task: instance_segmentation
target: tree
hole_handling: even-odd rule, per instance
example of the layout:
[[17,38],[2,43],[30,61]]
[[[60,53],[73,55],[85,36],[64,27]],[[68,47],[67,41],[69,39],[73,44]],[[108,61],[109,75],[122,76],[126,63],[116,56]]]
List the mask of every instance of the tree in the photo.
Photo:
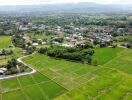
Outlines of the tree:
[[47,52],[47,48],[40,48],[38,51],[39,53],[44,54]]
[[12,59],[9,61],[8,62],[6,66],[7,69],[10,69],[15,67],[15,69],[18,63],[16,59]]
[[86,60],[88,64],[91,64],[92,60],[90,55],[88,53],[85,57]]
[[32,54],[36,49],[36,47],[34,46],[29,46],[25,48],[26,52],[26,54]]

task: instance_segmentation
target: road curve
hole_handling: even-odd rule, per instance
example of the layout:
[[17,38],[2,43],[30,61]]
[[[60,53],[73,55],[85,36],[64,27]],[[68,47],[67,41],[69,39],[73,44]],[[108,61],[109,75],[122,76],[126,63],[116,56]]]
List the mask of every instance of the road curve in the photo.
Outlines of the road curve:
[[14,78],[14,77],[28,75],[33,74],[37,72],[35,69],[30,66],[29,66],[22,61],[22,59],[27,57],[31,55],[26,55],[28,56],[24,56],[17,59],[18,62],[22,63],[26,66],[27,66],[31,69],[33,70],[30,72],[25,72],[17,74],[10,75],[6,76],[0,77],[0,80],[5,79]]

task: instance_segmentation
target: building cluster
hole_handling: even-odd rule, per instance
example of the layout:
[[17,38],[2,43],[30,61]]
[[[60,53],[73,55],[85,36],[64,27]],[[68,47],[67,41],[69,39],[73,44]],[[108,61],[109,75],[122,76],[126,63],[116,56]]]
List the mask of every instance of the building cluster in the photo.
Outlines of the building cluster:
[[0,78],[3,74],[4,76],[5,71],[7,71],[7,68],[0,68]]
[[69,44],[73,45],[71,46],[79,45],[80,43],[80,45],[84,43],[85,41],[85,40],[82,35],[81,33],[77,32],[75,33],[74,33],[66,37],[65,36],[65,40],[69,42]]

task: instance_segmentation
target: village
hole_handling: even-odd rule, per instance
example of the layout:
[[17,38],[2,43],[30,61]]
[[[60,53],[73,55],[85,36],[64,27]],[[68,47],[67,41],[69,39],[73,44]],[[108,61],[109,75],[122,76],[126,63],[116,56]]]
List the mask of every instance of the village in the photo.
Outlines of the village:
[[[28,23],[28,25],[19,25],[19,30],[23,32],[24,33],[23,38],[26,44],[31,44],[33,46],[43,45],[47,45],[51,44],[63,46],[69,47],[73,47],[79,45],[83,45],[87,42],[89,42],[91,45],[98,44],[99,47],[112,46],[114,42],[114,41],[111,34],[104,30],[104,32],[102,33],[88,32],[84,37],[83,33],[77,31],[84,29],[82,28],[80,29],[73,26],[74,25],[69,26],[72,27],[74,31],[74,32],[69,34],[65,32],[64,28],[60,27],[62,26],[58,26],[56,27],[51,29],[50,27],[42,24],[40,25],[33,25],[32,23]],[[51,38],[50,40],[46,40],[39,38],[38,37],[35,41],[30,35],[25,34],[31,31],[33,30],[37,30],[39,32],[34,33],[34,35],[41,34],[39,35],[45,34],[45,29],[47,33],[48,32],[54,32],[50,34]],[[57,35],[54,35],[55,34]]]
[[131,0],[112,0],[107,1],[105,0],[96,0],[89,2],[91,0],[0,0],[0,100],[132,100],[132,5],[126,4],[128,2],[129,4]]

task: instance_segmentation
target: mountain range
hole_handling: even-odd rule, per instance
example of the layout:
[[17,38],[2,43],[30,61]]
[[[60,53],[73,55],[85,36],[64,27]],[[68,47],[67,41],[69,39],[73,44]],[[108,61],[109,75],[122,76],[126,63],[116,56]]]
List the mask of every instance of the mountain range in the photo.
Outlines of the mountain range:
[[99,13],[104,12],[132,12],[132,7],[131,7],[132,5],[126,4],[109,4],[105,5],[103,4],[89,3],[84,2],[82,3],[78,3],[74,4],[76,3],[59,4],[51,4],[35,5],[24,5],[8,6],[0,6],[0,12],[81,12],[83,13],[90,12],[94,13],[93,12]]

